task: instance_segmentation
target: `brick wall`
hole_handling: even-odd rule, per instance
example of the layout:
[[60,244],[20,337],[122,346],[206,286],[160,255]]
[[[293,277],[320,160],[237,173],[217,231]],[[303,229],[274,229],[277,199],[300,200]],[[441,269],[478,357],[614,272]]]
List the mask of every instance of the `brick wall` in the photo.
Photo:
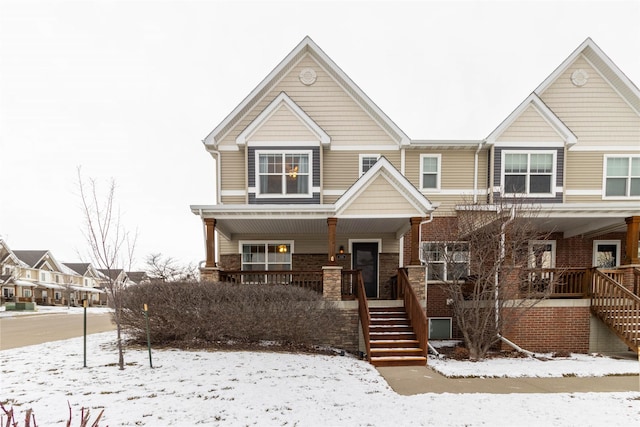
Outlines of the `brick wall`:
[[446,303],[447,296],[445,290],[438,284],[427,284],[427,309],[426,313],[428,318],[435,317],[448,317],[452,318],[452,338],[457,339],[462,339],[462,335],[459,330],[454,317],[453,310]]
[[[544,352],[567,351],[577,353],[587,353],[589,349],[590,323],[590,311],[588,305],[578,306],[547,306],[544,302],[539,305],[527,310],[524,314],[520,313],[518,318],[503,332],[504,336],[519,346],[527,350],[535,352]],[[503,348],[507,348],[504,344]]]

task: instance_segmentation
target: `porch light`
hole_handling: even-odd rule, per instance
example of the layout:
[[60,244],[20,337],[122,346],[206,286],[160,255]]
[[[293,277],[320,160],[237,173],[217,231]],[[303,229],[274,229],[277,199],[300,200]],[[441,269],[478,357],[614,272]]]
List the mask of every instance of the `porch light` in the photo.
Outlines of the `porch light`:
[[339,248],[339,252],[340,254],[344,254],[344,246],[341,245]]
[[287,251],[287,246],[285,245],[279,245],[277,248],[279,253],[287,253],[288,249]]

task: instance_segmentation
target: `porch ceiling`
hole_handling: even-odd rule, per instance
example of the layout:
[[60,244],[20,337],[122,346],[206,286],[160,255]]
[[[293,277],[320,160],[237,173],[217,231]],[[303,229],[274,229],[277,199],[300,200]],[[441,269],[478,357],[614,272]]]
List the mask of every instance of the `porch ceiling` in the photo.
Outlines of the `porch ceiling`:
[[[593,204],[571,204],[534,206],[517,208],[525,211],[531,208],[533,221],[537,224],[540,229],[547,231],[562,232],[565,238],[577,236],[594,237],[613,232],[626,232],[626,225],[625,218],[640,215],[640,210],[628,202],[619,204],[609,204],[600,206]],[[492,209],[491,205],[484,205],[482,209]],[[473,207],[467,206],[463,210],[473,210]]]
[[210,217],[216,219],[216,230],[227,238],[231,238],[235,235],[303,235],[326,235],[328,231],[327,218],[332,217],[338,218],[336,230],[337,235],[370,234],[387,234],[392,233],[399,237],[410,229],[410,216],[357,217],[342,217],[331,210],[328,211],[305,209],[295,211],[281,207],[271,210],[253,206],[253,210],[232,210],[228,205],[223,208],[210,206],[204,207],[192,207],[192,211],[203,218]]

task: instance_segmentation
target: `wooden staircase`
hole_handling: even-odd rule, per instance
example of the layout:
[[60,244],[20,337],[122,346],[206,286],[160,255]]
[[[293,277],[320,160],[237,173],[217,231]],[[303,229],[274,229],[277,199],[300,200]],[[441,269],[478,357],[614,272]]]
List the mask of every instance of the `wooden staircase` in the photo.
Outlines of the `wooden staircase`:
[[638,354],[640,351],[640,298],[610,277],[597,270],[594,274],[592,287],[591,312],[599,318],[633,351]]
[[370,350],[369,359],[370,363],[377,367],[386,366],[426,366],[426,352],[421,348],[404,307],[369,307],[370,323],[369,330]]

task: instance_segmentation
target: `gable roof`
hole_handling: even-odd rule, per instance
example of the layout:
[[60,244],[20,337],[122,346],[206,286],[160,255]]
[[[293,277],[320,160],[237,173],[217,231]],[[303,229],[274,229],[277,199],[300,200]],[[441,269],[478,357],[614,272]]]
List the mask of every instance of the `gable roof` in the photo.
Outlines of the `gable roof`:
[[536,111],[564,140],[567,146],[573,146],[577,141],[577,137],[566,125],[540,98],[536,93],[532,93],[485,139],[488,144],[495,144],[497,140],[502,134],[506,130],[526,111],[529,106],[532,106]]
[[14,250],[13,252],[17,258],[26,263],[29,267],[34,268],[36,267],[48,252],[47,250]]
[[322,145],[328,145],[330,142],[330,136],[308,116],[286,93],[281,92],[240,134],[236,139],[237,145],[246,145],[247,139],[267,121],[272,115],[276,111],[283,105],[287,107],[297,118],[300,122],[304,124],[311,133],[315,135]]
[[400,145],[409,145],[409,138],[350,78],[324,53],[309,36],[306,36],[228,116],[210,133],[204,138],[203,143],[207,146],[216,147],[220,140],[253,108],[286,73],[306,55],[311,55],[376,122]]
[[341,214],[344,214],[348,207],[380,177],[384,178],[391,186],[397,190],[410,205],[422,214],[427,214],[431,212],[435,209],[434,205],[403,175],[392,165],[387,158],[382,155],[375,164],[354,183],[335,203],[336,216],[340,218]]
[[581,54],[601,75],[604,79],[608,81],[636,113],[640,114],[640,90],[613,62],[596,44],[591,38],[588,38],[564,61],[535,89],[534,93],[541,95]]

